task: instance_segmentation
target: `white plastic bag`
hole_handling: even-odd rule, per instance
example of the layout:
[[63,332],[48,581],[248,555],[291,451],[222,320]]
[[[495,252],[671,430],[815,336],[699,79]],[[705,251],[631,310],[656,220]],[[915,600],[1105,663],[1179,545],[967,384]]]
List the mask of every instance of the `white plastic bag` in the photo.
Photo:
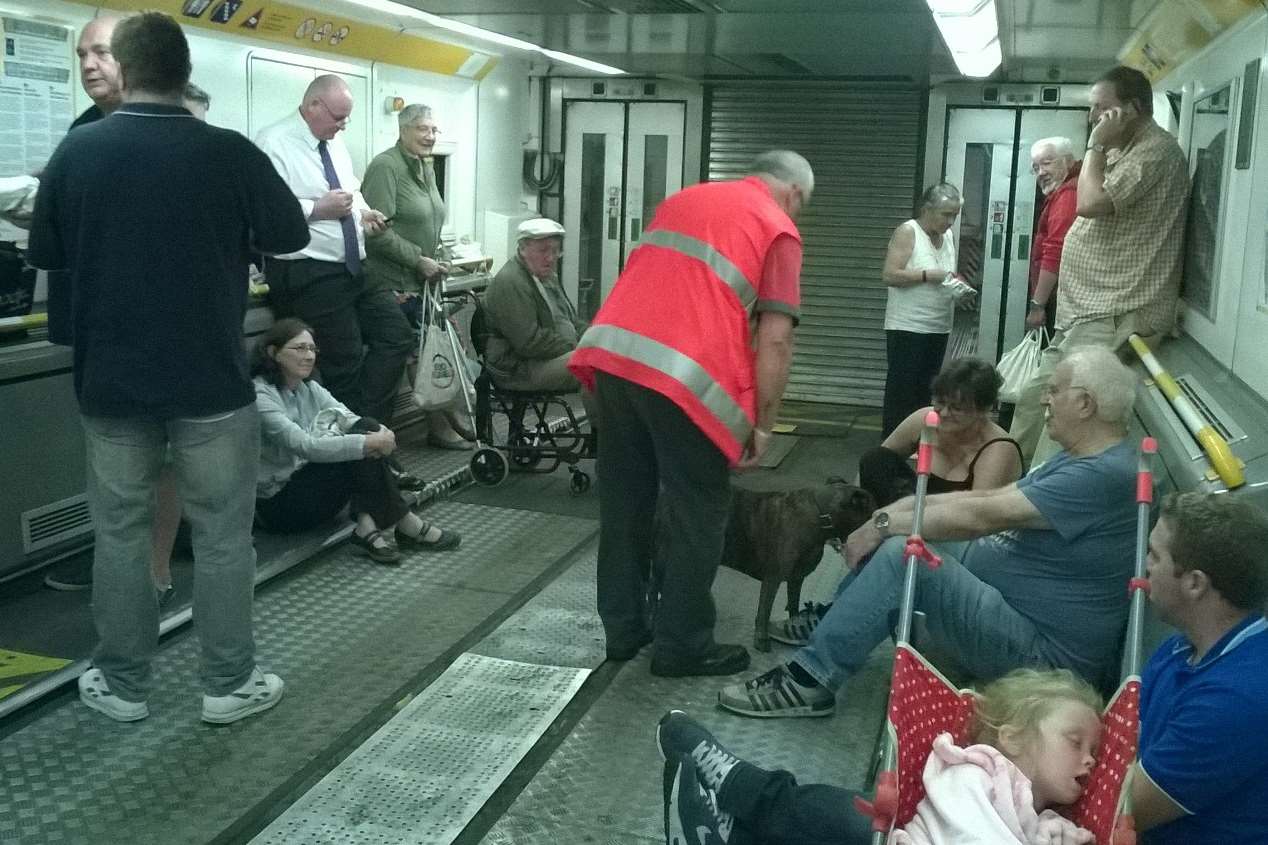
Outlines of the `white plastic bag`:
[[1028,330],[1020,343],[1002,356],[997,366],[998,371],[1003,380],[999,393],[999,400],[1004,403],[1015,403],[1019,401],[1021,393],[1038,370],[1043,346],[1048,339],[1046,328],[1040,329],[1033,328]]
[[457,369],[458,363],[455,358],[454,347],[447,333],[453,330],[444,319],[437,322],[424,324],[413,391],[413,399],[423,411],[444,410],[455,406],[461,401],[462,381]]

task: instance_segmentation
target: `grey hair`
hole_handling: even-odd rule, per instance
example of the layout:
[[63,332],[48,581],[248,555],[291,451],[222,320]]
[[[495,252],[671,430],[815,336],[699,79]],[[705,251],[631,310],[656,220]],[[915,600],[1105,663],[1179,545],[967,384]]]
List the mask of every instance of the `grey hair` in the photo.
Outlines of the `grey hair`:
[[814,187],[814,176],[812,168],[806,159],[797,153],[789,150],[770,150],[759,155],[748,168],[748,175],[767,175],[779,181],[798,186],[811,193]]
[[1135,401],[1137,380],[1135,375],[1118,357],[1114,352],[1104,347],[1087,345],[1074,348],[1061,360],[1061,365],[1069,368],[1071,385],[1084,389],[1095,400],[1098,420],[1111,424],[1126,425],[1131,415]]
[[398,116],[398,125],[403,128],[411,126],[431,116],[433,111],[431,107],[420,103],[413,103],[404,107]]
[[191,82],[186,85],[183,95],[184,100],[201,104],[204,109],[209,109],[211,102],[210,96],[205,90]]
[[1072,140],[1061,135],[1037,140],[1031,147],[1031,159],[1047,148],[1051,148],[1056,156],[1074,159],[1074,146]]
[[958,188],[948,183],[943,182],[929,186],[921,195],[916,214],[922,213],[939,205],[953,203],[959,205],[963,202],[961,194]]

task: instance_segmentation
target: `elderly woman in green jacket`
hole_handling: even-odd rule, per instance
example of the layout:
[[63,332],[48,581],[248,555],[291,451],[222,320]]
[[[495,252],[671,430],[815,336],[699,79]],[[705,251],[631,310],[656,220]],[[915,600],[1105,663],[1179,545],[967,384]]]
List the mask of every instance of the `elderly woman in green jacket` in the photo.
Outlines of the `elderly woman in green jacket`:
[[[441,231],[446,215],[446,207],[437,187],[435,174],[430,158],[439,132],[430,107],[411,103],[398,116],[399,138],[394,146],[375,157],[368,166],[361,184],[361,191],[368,204],[389,219],[391,224],[379,237],[367,240],[367,255],[364,265],[366,284],[375,289],[396,291],[406,313],[417,306],[417,296],[426,282],[438,280],[446,268],[442,260]],[[429,444],[443,448],[464,449],[470,447],[444,412],[428,413]]]
[[[565,293],[556,271],[562,248],[564,229],[560,224],[545,217],[522,222],[517,231],[517,252],[497,273],[483,297],[488,337],[484,362],[496,383],[505,389],[570,392],[582,390],[576,378],[567,368],[567,362],[586,326]],[[596,420],[588,393],[581,391],[592,429]]]

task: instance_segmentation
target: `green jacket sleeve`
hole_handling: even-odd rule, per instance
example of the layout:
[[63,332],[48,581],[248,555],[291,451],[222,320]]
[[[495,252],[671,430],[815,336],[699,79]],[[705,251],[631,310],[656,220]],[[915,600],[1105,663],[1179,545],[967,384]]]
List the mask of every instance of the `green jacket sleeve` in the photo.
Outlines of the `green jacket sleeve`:
[[551,359],[570,352],[574,347],[555,331],[552,324],[542,325],[539,321],[539,295],[533,288],[534,280],[512,259],[496,276],[485,295],[484,305],[489,326],[494,333],[505,338],[517,356],[523,359]]
[[[397,214],[398,174],[390,164],[380,161],[373,161],[367,169],[361,187],[361,193],[370,207],[381,212],[389,219]],[[366,252],[378,259],[391,262],[411,270],[417,265],[419,257],[423,254],[421,248],[401,236],[390,226],[379,235],[366,238]]]

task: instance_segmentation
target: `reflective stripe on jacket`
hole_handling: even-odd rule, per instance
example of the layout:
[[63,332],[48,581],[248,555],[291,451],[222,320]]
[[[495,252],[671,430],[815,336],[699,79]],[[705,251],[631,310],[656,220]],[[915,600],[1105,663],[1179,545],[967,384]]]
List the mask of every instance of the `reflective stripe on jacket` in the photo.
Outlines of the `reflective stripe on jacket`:
[[583,335],[568,365],[581,382],[592,389],[597,369],[657,391],[674,401],[734,464],[738,460],[756,419],[756,389],[749,321],[758,298],[766,256],[771,244],[782,233],[801,240],[795,225],[774,200],[767,186],[754,176],[742,180],[694,185],[668,198],[660,206],[590,328]]

